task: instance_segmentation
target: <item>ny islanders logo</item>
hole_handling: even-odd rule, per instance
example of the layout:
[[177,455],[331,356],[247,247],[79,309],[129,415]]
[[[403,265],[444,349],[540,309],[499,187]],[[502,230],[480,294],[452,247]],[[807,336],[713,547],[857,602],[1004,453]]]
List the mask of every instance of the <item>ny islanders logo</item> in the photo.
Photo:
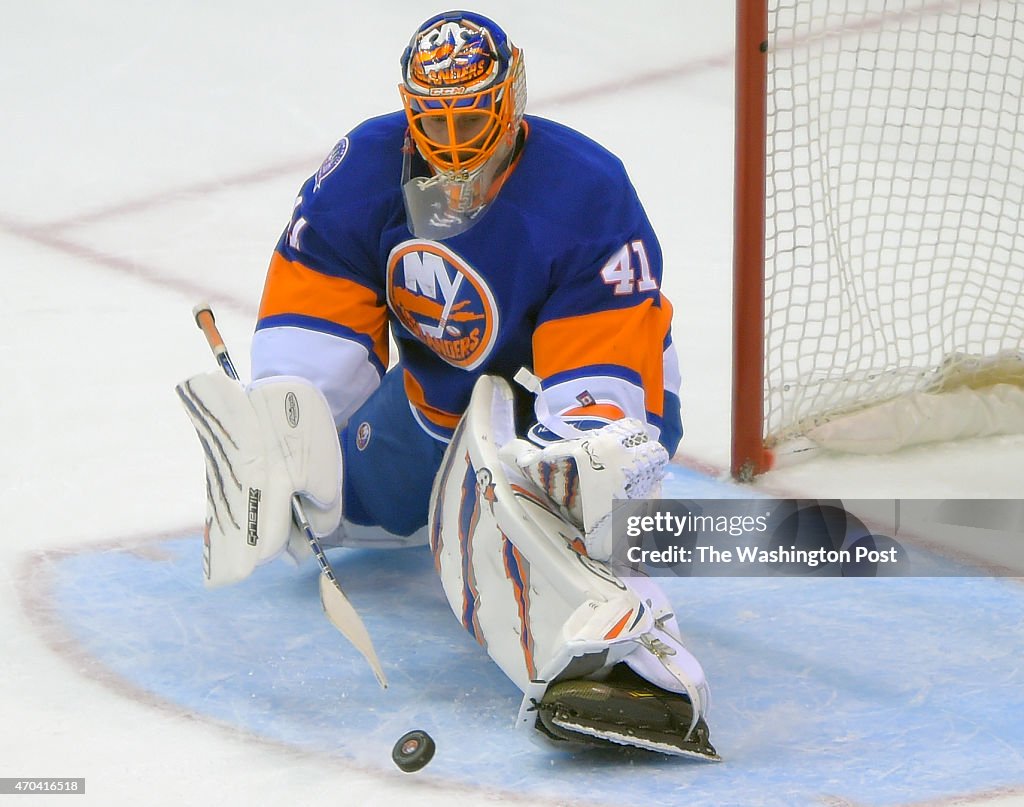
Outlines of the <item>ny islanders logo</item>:
[[450,365],[467,370],[474,370],[484,362],[493,348],[498,328],[498,312],[492,291],[476,271],[460,257],[439,243],[417,239],[403,242],[393,249],[388,259],[387,292],[389,306],[406,329]]
[[461,22],[441,21],[422,35],[411,60],[411,77],[422,86],[436,89],[436,94],[449,94],[452,87],[465,87],[484,78],[495,71],[494,47],[488,31],[466,20]]

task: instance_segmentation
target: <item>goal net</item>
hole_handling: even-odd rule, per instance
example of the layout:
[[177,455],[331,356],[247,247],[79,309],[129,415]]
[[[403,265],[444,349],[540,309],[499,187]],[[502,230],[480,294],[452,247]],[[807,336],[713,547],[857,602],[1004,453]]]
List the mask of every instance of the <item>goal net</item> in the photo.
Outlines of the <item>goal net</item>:
[[[769,0],[741,1],[738,7],[737,122],[763,109],[765,126],[759,155],[759,132],[737,134],[737,244],[759,253],[745,268],[736,258],[736,295],[759,295],[762,308],[737,300],[736,349],[761,358],[759,390],[736,380],[734,425],[753,409],[762,455],[749,446],[734,457],[734,473],[746,459],[749,472],[765,470],[774,452],[807,446],[807,439],[837,431],[841,418],[886,403],[891,407],[875,419],[899,448],[891,401],[963,387],[976,391],[1006,383],[1020,388],[1024,372],[1024,52],[1024,1],[942,2],[923,0]],[[760,192],[763,206],[762,224],[740,218],[741,199]],[[930,440],[965,436],[953,411],[949,435],[924,430]],[[980,432],[992,433],[1024,427],[1011,413],[1009,423],[991,423]],[[851,422],[854,433],[872,421],[862,415]],[[763,161],[763,168],[741,168],[740,160]],[[750,248],[750,239],[761,239],[760,250]],[[752,23],[765,31],[742,31]]]

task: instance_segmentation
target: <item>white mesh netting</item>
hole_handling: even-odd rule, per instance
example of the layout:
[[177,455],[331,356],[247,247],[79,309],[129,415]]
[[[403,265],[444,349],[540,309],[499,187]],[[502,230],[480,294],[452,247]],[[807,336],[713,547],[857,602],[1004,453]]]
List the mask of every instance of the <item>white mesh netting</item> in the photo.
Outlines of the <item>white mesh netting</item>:
[[992,356],[1024,349],[1024,116],[1024,1],[928,2],[921,0],[770,0],[769,9],[766,276],[765,434],[770,445],[798,435],[832,415],[932,386],[956,356]]

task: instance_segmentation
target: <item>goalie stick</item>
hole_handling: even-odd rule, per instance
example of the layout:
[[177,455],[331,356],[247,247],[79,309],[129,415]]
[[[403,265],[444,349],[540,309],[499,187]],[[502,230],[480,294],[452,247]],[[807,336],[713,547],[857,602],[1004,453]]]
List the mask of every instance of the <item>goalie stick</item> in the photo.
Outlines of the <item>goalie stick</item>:
[[[320,567],[319,588],[322,607],[329,620],[352,644],[366,659],[381,687],[387,689],[388,683],[370,636],[363,622],[345,594],[306,516],[299,495],[293,495],[291,501],[293,520],[305,537]],[[216,323],[211,307],[204,303],[193,307],[193,315],[198,326],[203,333],[215,357],[226,375],[237,382],[241,382]]]

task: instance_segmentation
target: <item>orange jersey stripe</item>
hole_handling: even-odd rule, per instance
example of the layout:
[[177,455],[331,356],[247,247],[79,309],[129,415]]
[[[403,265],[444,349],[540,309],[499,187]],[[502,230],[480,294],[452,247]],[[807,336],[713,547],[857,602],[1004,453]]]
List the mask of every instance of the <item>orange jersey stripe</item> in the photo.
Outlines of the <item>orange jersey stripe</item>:
[[429,404],[426,400],[423,388],[407,369],[403,373],[406,395],[411,404],[430,422],[445,429],[455,429],[459,422],[461,415],[448,412],[437,408]]
[[663,345],[671,323],[672,306],[663,295],[660,308],[650,298],[631,308],[604,311],[553,320],[542,324],[536,329],[533,340],[535,373],[543,379],[556,374],[592,365],[612,364],[634,370],[641,378],[645,393],[647,410],[658,417],[663,414],[664,392]]
[[590,417],[606,419],[610,422],[625,417],[625,413],[616,405],[604,403],[595,403],[570,409],[561,414],[563,418],[586,418]]
[[274,252],[269,268],[259,311],[259,319],[285,314],[301,315],[325,320],[369,337],[374,346],[374,352],[384,367],[388,366],[389,352],[387,337],[387,310],[374,291],[353,281],[320,273]]

